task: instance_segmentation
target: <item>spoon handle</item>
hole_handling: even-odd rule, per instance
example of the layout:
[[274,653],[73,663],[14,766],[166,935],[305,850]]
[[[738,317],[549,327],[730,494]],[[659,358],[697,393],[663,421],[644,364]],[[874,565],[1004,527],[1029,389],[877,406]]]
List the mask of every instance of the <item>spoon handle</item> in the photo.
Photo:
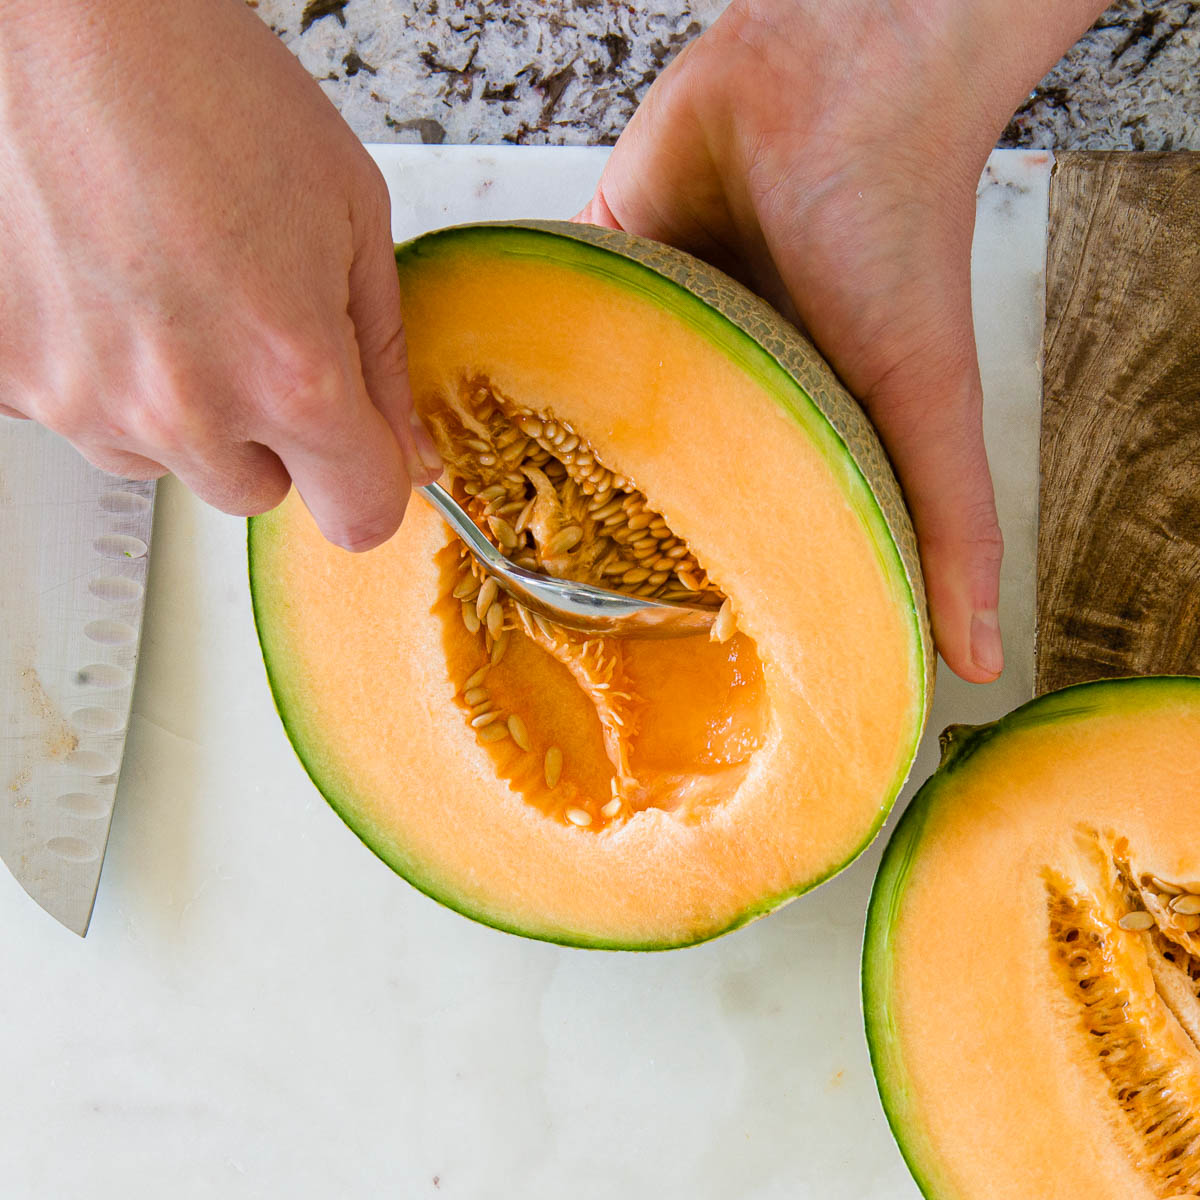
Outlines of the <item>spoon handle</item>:
[[503,570],[508,565],[491,542],[486,538],[472,519],[439,483],[431,483],[417,488],[447,521],[476,557],[491,567]]

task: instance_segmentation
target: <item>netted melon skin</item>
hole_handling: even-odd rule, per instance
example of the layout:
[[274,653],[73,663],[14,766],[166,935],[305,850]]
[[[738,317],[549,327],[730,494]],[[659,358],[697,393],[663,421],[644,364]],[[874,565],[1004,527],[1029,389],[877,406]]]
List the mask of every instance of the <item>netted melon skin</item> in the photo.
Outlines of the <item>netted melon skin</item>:
[[839,437],[857,467],[885,521],[899,555],[912,596],[923,649],[926,713],[931,703],[936,665],[926,594],[915,531],[901,489],[889,459],[867,415],[808,338],[760,297],[720,270],[687,253],[661,243],[621,231],[577,222],[524,220],[494,224],[537,230],[594,246],[637,263],[690,292],[758,344],[798,384]]

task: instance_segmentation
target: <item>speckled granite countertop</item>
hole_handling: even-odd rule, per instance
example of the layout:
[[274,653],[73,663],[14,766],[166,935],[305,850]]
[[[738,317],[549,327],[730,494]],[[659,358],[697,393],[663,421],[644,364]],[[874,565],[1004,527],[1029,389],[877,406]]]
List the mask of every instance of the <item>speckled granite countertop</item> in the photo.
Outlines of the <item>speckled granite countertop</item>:
[[[653,0],[649,3],[619,3],[614,0],[409,0],[247,0],[300,58],[365,142],[604,144],[614,142],[644,92],[674,53],[716,19],[727,0]],[[1000,143],[1007,146],[1107,149],[1200,149],[1200,3],[1195,0],[1118,0],[1050,73],[1012,119]]]

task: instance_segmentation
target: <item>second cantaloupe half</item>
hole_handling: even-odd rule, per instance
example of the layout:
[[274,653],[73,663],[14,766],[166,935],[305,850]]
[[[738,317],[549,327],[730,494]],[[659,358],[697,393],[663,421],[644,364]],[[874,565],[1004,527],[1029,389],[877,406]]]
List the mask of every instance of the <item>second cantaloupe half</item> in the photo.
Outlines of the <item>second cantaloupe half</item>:
[[806,342],[757,298],[689,256],[624,235],[561,222],[458,227],[423,237],[398,251],[414,400],[448,462],[447,482],[507,553],[542,570],[668,599],[694,599],[722,610],[717,640],[590,640],[535,620],[480,579],[441,520],[419,499],[389,543],[358,557],[325,544],[298,496],[250,524],[249,550],[255,614],[274,695],[289,736],[316,785],[361,838],[399,873],[442,903],[505,930],[576,945],[647,949],[689,944],[731,929],[817,884],[851,860],[877,832],[910,768],[927,710],[934,665],[914,540],[895,480],[865,418]]
[[945,760],[908,807],[884,854],[871,900],[863,958],[863,1002],[873,1066],[888,1119],[924,1196],[934,1200],[1190,1200],[1200,1194],[1200,847],[1192,821],[1200,817],[1200,678],[1149,677],[1085,683],[1041,696],[987,727],[954,727],[944,735]]

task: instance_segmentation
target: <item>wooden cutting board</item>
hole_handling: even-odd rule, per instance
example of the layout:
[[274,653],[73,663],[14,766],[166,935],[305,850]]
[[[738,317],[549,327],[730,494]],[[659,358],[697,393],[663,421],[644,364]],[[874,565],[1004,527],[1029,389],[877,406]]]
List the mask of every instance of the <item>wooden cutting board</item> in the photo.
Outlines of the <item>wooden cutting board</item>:
[[1036,692],[1100,677],[1200,671],[1200,153],[1066,153],[1058,155],[1051,182],[1047,268],[1037,581]]

